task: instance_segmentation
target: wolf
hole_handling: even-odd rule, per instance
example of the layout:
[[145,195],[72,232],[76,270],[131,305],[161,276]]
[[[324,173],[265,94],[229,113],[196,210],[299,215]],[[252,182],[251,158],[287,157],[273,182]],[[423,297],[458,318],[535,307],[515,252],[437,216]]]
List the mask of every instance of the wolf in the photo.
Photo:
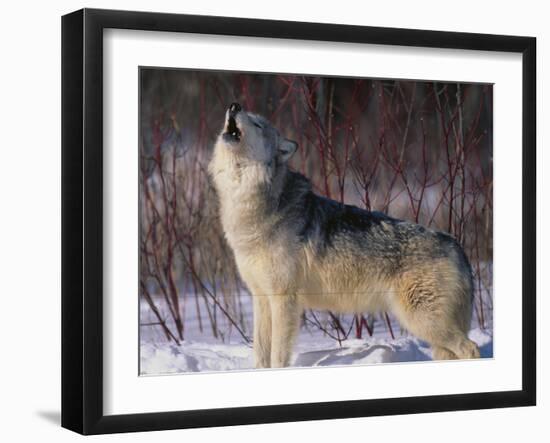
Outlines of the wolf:
[[297,149],[297,143],[286,138],[264,117],[244,110],[238,103],[232,103],[226,112],[223,128],[217,139],[208,168],[219,200],[221,222],[226,239],[233,251],[240,275],[252,294],[254,322],[253,343],[255,368],[288,367],[303,309],[328,310],[341,313],[392,312],[405,329],[431,345],[434,359],[466,359],[479,357],[479,348],[467,337],[472,313],[473,284],[470,264],[462,248],[452,236],[406,221],[398,220],[382,213],[357,208],[315,194],[308,179],[288,167],[288,161]]

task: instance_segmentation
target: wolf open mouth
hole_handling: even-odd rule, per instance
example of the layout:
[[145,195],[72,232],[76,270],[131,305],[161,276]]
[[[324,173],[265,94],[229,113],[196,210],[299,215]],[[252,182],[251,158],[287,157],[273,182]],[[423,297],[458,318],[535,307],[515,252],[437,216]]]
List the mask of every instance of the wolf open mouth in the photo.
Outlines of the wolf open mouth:
[[224,134],[224,139],[228,140],[229,141],[240,141],[241,133],[241,132],[237,126],[235,118],[233,116],[229,116],[227,124],[226,132]]

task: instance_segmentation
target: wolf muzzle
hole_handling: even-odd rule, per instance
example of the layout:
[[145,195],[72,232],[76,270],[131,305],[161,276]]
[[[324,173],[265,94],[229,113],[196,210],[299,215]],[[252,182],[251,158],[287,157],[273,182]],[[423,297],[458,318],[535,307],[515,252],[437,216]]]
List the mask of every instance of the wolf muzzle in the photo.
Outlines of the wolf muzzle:
[[235,102],[231,104],[228,110],[230,114],[230,115],[234,116],[243,109],[242,108],[238,103]]
[[223,135],[224,140],[230,142],[236,142],[240,141],[241,132],[237,125],[236,118],[237,114],[242,111],[242,107],[238,103],[234,102],[229,107],[227,113],[227,118],[226,131]]

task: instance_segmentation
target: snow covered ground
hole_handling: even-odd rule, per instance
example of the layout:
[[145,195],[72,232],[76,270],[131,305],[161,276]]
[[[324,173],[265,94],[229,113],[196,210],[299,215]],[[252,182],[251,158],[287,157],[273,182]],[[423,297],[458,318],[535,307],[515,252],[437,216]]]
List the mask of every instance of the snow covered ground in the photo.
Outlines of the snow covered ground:
[[[140,374],[145,375],[156,375],[180,373],[244,370],[253,368],[253,354],[251,344],[245,342],[241,336],[233,330],[221,339],[213,336],[208,326],[203,325],[203,332],[199,330],[199,323],[193,309],[186,310],[184,339],[180,345],[167,341],[158,326],[150,326],[155,320],[147,304],[141,300],[140,307],[141,316],[140,341]],[[293,367],[315,367],[332,365],[369,364],[399,362],[426,361],[432,359],[431,350],[427,344],[401,330],[397,322],[392,322],[393,338],[383,319],[379,318],[375,323],[374,334],[370,338],[365,331],[362,339],[348,338],[340,343],[317,329],[302,327],[295,345],[292,361]],[[475,321],[469,337],[479,345],[482,357],[491,359],[493,355],[492,328],[483,329],[476,326]],[[250,307],[246,306],[246,324],[252,325],[252,315]]]
[[[348,339],[339,346],[337,342],[331,339],[319,340],[305,340],[302,333],[295,346],[292,367],[309,367],[335,365],[367,364],[420,361],[431,360],[431,350],[426,344],[411,336],[393,339],[387,338]],[[180,345],[169,343],[144,343],[141,347],[141,375],[155,375],[188,372],[201,372],[243,370],[253,368],[253,359],[252,348],[245,344],[231,344],[185,341]],[[489,333],[478,328],[471,331],[470,336],[481,348],[482,357],[488,358],[492,357],[492,338]]]

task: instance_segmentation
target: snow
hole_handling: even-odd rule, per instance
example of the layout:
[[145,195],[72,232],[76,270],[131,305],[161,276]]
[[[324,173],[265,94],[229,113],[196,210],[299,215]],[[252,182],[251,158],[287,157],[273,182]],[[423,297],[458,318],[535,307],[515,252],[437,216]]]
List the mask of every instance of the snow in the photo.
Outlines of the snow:
[[[227,327],[226,335],[222,338],[213,336],[207,325],[203,325],[203,331],[199,331],[198,320],[193,310],[189,309],[185,313],[185,323],[184,340],[178,345],[172,341],[167,341],[159,327],[146,326],[141,328],[140,337],[140,375],[157,375],[182,373],[248,370],[254,368],[252,345],[245,342],[241,335]],[[349,338],[340,342],[329,337],[318,329],[302,327],[295,344],[290,366],[297,367],[314,367],[346,365],[365,365],[385,363],[428,361],[432,359],[431,349],[428,344],[401,330],[397,322],[392,321],[391,326],[396,338],[391,338],[391,333],[381,318],[375,321],[375,333],[370,338],[365,331],[363,339]],[[492,358],[493,354],[492,328],[483,329],[474,325],[468,336],[479,345],[482,358]],[[147,304],[143,300],[140,304],[141,323],[153,322],[154,318]],[[246,323],[252,326],[252,313],[250,307],[245,304]]]
[[[411,336],[394,339],[388,338],[349,339],[343,342],[341,347],[332,338],[318,341],[300,340],[304,336],[300,336],[296,344],[291,366],[296,367],[314,367],[357,364],[364,365],[372,364],[431,360],[431,349],[427,344]],[[245,344],[215,344],[203,342],[184,341],[179,346],[173,343],[145,343],[141,345],[141,375],[155,375],[191,372],[201,372],[246,370],[254,368],[252,346]],[[480,345],[482,357],[487,358],[492,357],[492,338],[489,332],[477,328],[471,331],[470,338]]]

